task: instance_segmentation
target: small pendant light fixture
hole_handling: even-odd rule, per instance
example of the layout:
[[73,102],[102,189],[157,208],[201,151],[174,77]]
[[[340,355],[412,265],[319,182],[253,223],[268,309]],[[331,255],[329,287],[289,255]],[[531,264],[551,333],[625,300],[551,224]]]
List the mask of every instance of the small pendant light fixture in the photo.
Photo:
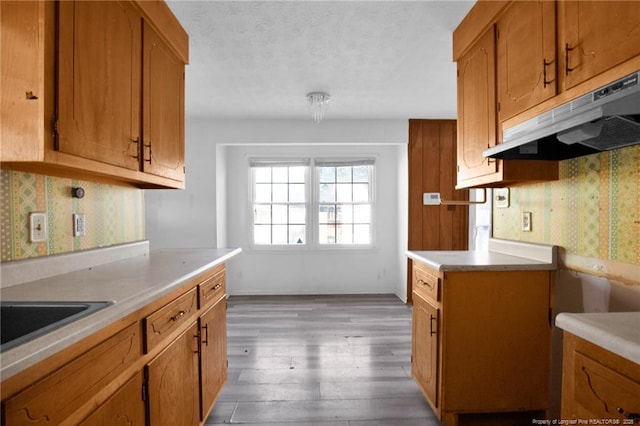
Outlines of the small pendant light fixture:
[[326,111],[328,107],[328,104],[331,98],[330,95],[324,92],[312,92],[307,94],[307,97],[314,121],[318,124],[322,120]]

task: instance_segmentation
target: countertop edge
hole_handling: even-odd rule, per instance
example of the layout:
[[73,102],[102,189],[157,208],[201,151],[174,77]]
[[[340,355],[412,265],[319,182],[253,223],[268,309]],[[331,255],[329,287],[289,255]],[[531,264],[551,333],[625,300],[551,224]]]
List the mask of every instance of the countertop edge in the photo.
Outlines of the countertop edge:
[[[592,315],[594,314],[572,313],[561,313],[556,316],[555,322],[556,326],[576,336],[588,341],[609,351],[630,361],[640,364],[640,342],[631,341],[597,326],[594,324],[583,319],[585,315]],[[640,318],[640,313],[630,312],[621,312],[619,313],[601,313],[597,315],[615,314],[622,315],[638,315]]]
[[[0,382],[8,379],[34,365],[59,352],[121,319],[168,293],[207,270],[227,261],[242,252],[241,248],[233,249],[212,249],[217,251],[230,250],[193,270],[173,280],[167,282],[152,291],[147,291],[135,294],[95,313],[17,347],[0,354]],[[164,252],[173,253],[189,251],[196,252],[200,250],[206,253],[207,249],[168,249],[164,250],[151,251],[151,255]],[[103,266],[117,265],[117,261]]]

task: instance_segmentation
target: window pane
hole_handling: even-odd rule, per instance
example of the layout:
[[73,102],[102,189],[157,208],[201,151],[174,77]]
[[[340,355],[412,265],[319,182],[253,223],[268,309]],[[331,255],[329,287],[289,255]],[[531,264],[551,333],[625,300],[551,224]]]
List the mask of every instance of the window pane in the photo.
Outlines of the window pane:
[[365,223],[367,224],[371,222],[371,209],[370,205],[355,205],[353,208],[354,219],[353,222],[356,223]]
[[319,225],[319,244],[335,244],[335,225]]
[[305,187],[304,183],[300,184],[289,184],[289,202],[306,202],[305,195]]
[[319,224],[335,223],[335,211],[336,207],[333,205],[320,205],[319,208]]
[[289,244],[305,244],[305,225],[290,225],[289,228]]
[[372,166],[357,166],[353,167],[353,181],[356,182],[369,182],[369,177],[370,167]]
[[352,181],[352,177],[351,173],[352,171],[352,167],[350,166],[348,167],[337,167],[337,181],[340,182],[350,182]]
[[274,184],[272,185],[273,191],[273,202],[287,202],[288,200],[288,185],[286,184]]
[[298,205],[289,205],[289,223],[294,224],[306,224],[306,208],[304,204]]
[[254,244],[271,244],[271,225],[254,225]]
[[267,203],[271,202],[271,190],[272,184],[255,184],[255,202],[263,203]]
[[320,188],[319,199],[320,202],[333,202],[336,200],[335,189],[335,184],[320,184]]
[[300,166],[296,167],[290,167],[289,170],[289,182],[294,183],[304,183],[305,181],[305,173],[306,167]]
[[353,206],[349,205],[339,205],[335,207],[337,212],[336,217],[336,221],[339,223],[353,223]]
[[336,234],[336,244],[353,244],[353,225],[348,224],[346,225],[337,225]]
[[273,182],[281,183],[285,183],[288,182],[288,167],[274,167],[273,170]]
[[340,202],[350,202],[353,200],[352,195],[352,186],[349,182],[349,184],[337,184],[337,201]]
[[287,210],[287,205],[278,204],[274,204],[272,207],[273,216],[272,217],[272,224],[287,224],[288,217],[287,213],[288,209]]
[[360,225],[354,225],[353,232],[354,230],[354,244],[370,244],[371,240],[370,231],[370,225],[366,224],[362,224]]
[[254,224],[271,224],[271,205],[254,205]]
[[353,185],[353,202],[369,202],[369,185],[366,183],[358,183]]
[[273,225],[272,229],[273,239],[272,243],[275,244],[287,244],[288,242],[288,238],[287,225]]
[[254,170],[255,176],[255,180],[256,182],[265,183],[271,182],[271,168],[269,167],[255,167]]
[[319,178],[320,183],[331,183],[335,182],[335,167],[320,167],[319,170]]

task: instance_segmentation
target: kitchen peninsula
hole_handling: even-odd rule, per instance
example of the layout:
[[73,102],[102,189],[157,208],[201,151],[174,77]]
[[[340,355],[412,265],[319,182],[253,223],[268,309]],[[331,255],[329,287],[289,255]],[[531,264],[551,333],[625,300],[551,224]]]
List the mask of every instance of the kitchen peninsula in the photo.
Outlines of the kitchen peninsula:
[[[241,249],[180,249],[149,251],[147,241],[81,253],[3,263],[3,287],[0,294],[3,301],[112,301],[110,306],[2,353],[1,360],[3,421],[8,425],[23,424],[33,418],[47,416],[53,423],[100,424],[121,415],[144,421],[147,410],[152,424],[202,424],[226,379],[226,291],[225,262],[240,253]],[[52,272],[66,267],[55,263],[71,265],[75,270],[25,282],[14,282],[21,268],[28,275],[36,263],[45,261]],[[127,254],[123,258],[105,263],[99,258],[117,258],[118,249]],[[200,369],[200,363],[207,363],[208,369]],[[178,417],[185,420],[172,423]]]
[[454,425],[490,421],[494,424],[512,424],[535,418],[545,418],[549,405],[553,284],[553,273],[557,264],[557,250],[555,246],[491,239],[488,251],[410,251],[405,254],[412,259],[413,322],[412,339],[412,375],[436,414],[446,425]]

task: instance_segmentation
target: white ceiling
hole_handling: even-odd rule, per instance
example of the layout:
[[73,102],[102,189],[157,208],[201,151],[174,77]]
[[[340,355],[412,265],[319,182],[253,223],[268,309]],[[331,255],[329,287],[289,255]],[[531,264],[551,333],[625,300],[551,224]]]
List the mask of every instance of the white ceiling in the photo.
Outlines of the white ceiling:
[[186,95],[187,115],[224,119],[246,118],[257,119],[311,119],[305,95],[312,91],[327,91],[332,99],[325,119],[373,119],[456,118],[455,65],[452,61],[452,32],[474,3],[470,1],[199,1],[173,0],[168,3],[190,36],[190,63],[187,68]]

